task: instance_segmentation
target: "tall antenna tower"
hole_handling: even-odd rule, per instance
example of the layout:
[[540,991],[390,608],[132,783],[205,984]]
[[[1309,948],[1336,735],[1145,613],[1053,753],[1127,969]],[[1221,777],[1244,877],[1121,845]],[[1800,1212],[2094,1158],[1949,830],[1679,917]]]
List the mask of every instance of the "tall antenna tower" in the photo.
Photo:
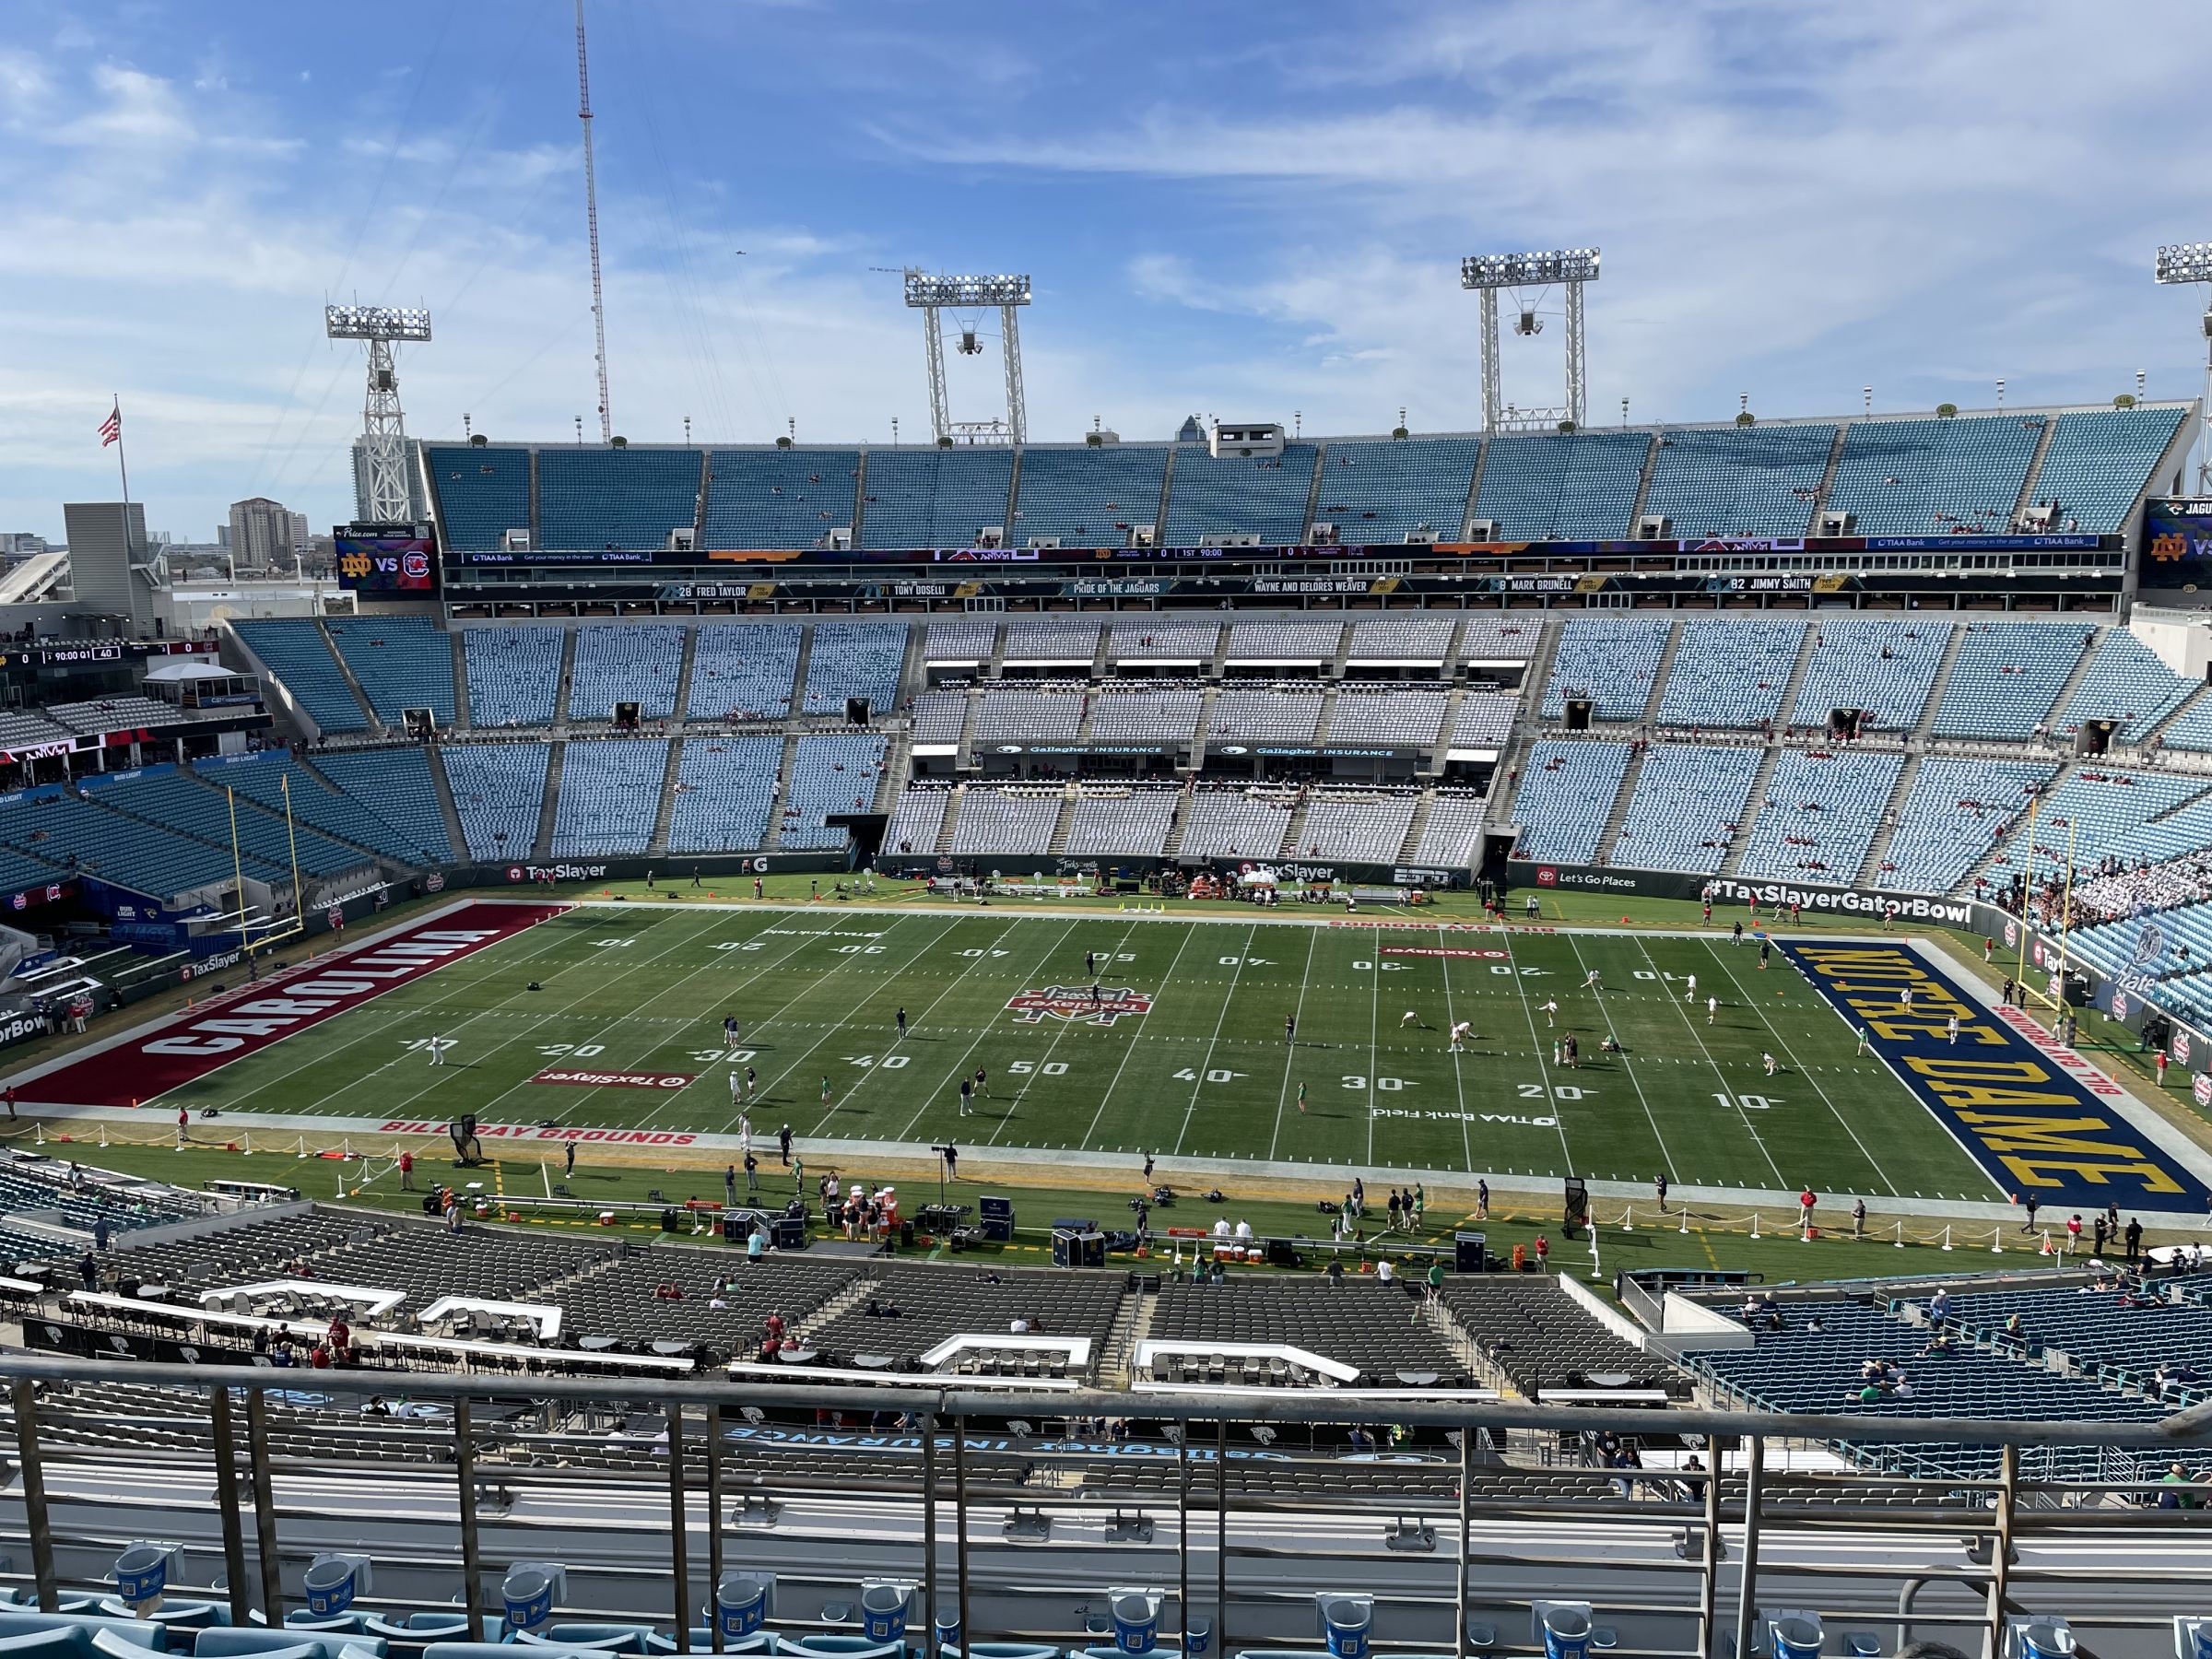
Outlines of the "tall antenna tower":
[[601,260],[596,206],[592,112],[590,103],[583,0],[576,0],[576,35],[580,103],[579,115],[582,132],[593,315],[594,324],[598,411],[603,443],[611,441],[612,429],[607,372]]

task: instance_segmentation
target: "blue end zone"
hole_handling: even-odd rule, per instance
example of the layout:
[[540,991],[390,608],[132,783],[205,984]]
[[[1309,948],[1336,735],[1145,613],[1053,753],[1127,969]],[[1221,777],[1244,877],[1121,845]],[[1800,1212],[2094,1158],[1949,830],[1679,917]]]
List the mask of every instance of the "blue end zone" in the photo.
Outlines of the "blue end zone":
[[[2044,1203],[2087,1213],[2115,1202],[2124,1209],[2205,1216],[2212,1190],[2131,1124],[2122,1110],[2123,1090],[2082,1061],[2065,1058],[2053,1040],[2034,1041],[2037,1029],[2025,1014],[1990,1008],[1965,994],[1909,947],[1883,943],[1777,943],[1853,1030],[1864,1030],[1874,1051],[2009,1196],[2034,1192]],[[1958,1041],[1949,1041],[1948,1021],[1955,1015],[1960,1023]]]

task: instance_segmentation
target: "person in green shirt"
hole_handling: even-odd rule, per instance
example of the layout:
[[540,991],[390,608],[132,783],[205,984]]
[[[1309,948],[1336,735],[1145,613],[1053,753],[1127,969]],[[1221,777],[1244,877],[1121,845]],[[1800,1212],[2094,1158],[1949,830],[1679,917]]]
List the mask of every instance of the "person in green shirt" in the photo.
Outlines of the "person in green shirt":
[[1418,1182],[1414,1193],[1414,1224],[1417,1230],[1422,1226],[1426,1202],[1425,1185]]
[[1430,1297],[1433,1298],[1440,1294],[1444,1279],[1444,1271],[1441,1260],[1432,1263],[1428,1275],[1428,1285]]

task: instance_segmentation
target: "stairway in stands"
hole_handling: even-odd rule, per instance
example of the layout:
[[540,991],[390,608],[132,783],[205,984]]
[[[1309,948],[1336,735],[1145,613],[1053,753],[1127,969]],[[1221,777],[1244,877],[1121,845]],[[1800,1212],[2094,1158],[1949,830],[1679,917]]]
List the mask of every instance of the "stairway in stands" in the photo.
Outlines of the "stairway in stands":
[[1761,806],[1766,801],[1782,748],[1770,744],[1765,749],[1747,796],[1735,835],[1720,867],[1721,874],[1732,875],[1738,872],[1747,850],[1751,831]]
[[341,677],[365,715],[372,731],[382,734],[386,728],[367,693],[342,653],[338,650],[324,623],[318,619],[314,629],[334,661]]
[[946,810],[934,851],[940,853],[950,853],[964,786],[959,786],[949,792]]
[[1791,724],[1797,699],[1816,652],[1819,619],[1816,617],[1804,630],[1798,653],[1777,704],[1773,725],[1778,731]]
[[[648,853],[655,856],[665,853],[677,799],[677,787],[684,740],[679,736],[668,740],[664,779],[657,806],[653,828],[648,842]],[[679,695],[677,707],[680,712],[684,706]],[[688,677],[688,656],[684,676]]]
[[1930,734],[1967,636],[1966,627],[1955,624],[1931,684],[1928,698],[1911,731],[1911,739],[1924,740]]
[[1608,863],[1635,794],[1649,749],[1631,754],[1597,842],[1594,862],[1601,865]]
[[[535,861],[542,863],[549,859],[557,818],[560,783],[565,754],[565,743],[557,741],[550,744],[545,791],[541,807],[540,821],[532,845],[531,855]],[[565,699],[565,677],[562,693]]]
[[1401,863],[1414,863],[1416,850],[1419,845],[1433,807],[1435,798],[1434,790],[1423,789],[1418,799],[1406,836],[1399,848],[1397,861]]
[[578,642],[578,629],[566,628],[563,631],[561,657],[551,724],[556,732],[564,729],[567,724],[569,704]]
[[1131,1385],[1135,1357],[1140,1345],[1148,1340],[1159,1297],[1134,1291],[1123,1298],[1108,1332],[1097,1353],[1099,1387],[1112,1390],[1125,1390]]
[[[695,647],[698,637],[697,627],[680,629],[682,643],[680,648],[678,678],[675,691],[670,725],[679,725],[688,719],[688,701],[695,660]],[[670,778],[672,783],[675,773],[671,770]]]
[[465,830],[443,764],[443,751],[433,747],[426,756],[429,773],[450,841],[457,860],[467,861],[471,856]]
[[1666,643],[1655,666],[1652,689],[1643,712],[1640,717],[1641,721],[1654,723],[1658,720],[1666,681],[1677,655],[1685,624],[1683,619],[1678,617],[1672,620]]
[[1864,887],[1876,886],[1904,806],[1910,796],[1925,757],[1916,753],[1907,757],[1884,810],[1882,820],[1869,844],[1867,855],[1859,871],[1857,885]]
[[465,629],[453,629],[449,631],[453,687],[454,727],[465,728],[473,724],[465,653]]
[[777,782],[771,803],[768,829],[763,843],[762,851],[772,851],[780,846],[783,820],[782,810],[789,793],[794,767],[796,748],[799,738],[796,734],[787,734],[783,738]]

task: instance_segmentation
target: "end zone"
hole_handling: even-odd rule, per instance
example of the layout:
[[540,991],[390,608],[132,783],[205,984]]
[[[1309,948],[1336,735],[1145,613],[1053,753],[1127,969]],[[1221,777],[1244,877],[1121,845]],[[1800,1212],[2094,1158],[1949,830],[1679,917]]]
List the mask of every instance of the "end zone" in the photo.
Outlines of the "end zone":
[[1993,1008],[1961,988],[1903,942],[1777,942],[1826,1001],[1851,1026],[2004,1192],[2088,1211],[2116,1203],[2133,1209],[2203,1217],[2212,1192],[2177,1149],[2135,1117],[2125,1090],[2059,1044],[2016,1010]]
[[487,947],[501,942],[570,908],[566,905],[470,901],[322,960],[293,966],[197,1007],[140,1027],[84,1053],[67,1056],[16,1078],[26,1105],[117,1107],[149,1103],[171,1089],[190,1083]]

